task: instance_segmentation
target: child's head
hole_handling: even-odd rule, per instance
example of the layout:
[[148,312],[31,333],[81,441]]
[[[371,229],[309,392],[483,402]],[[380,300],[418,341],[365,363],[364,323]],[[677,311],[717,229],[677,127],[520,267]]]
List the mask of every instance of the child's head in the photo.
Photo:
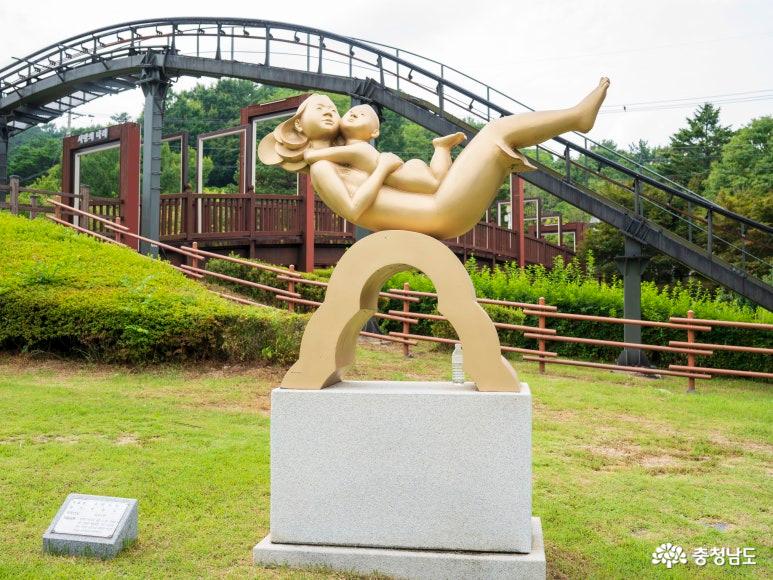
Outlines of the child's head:
[[346,140],[352,139],[367,141],[376,138],[379,134],[380,121],[376,112],[370,105],[358,105],[353,107],[341,118],[340,125],[340,132]]

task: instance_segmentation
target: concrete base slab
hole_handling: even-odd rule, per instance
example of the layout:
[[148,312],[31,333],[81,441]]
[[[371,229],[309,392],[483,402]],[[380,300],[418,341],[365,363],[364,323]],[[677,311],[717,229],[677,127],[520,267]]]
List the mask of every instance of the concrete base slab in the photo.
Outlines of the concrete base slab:
[[376,572],[397,578],[416,580],[437,580],[444,579],[487,580],[504,578],[533,579],[544,579],[546,575],[546,563],[540,518],[532,518],[532,545],[530,554],[494,552],[460,552],[314,545],[282,544],[272,542],[270,534],[253,548],[253,559],[256,564],[273,565],[287,565],[293,567],[325,566],[340,571],[368,574]]

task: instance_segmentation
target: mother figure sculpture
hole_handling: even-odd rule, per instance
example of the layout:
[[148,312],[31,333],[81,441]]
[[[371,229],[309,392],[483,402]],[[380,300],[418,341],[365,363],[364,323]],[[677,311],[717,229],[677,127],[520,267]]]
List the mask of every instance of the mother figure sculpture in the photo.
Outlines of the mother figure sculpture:
[[[440,182],[435,193],[420,193],[398,189],[384,183],[392,170],[402,164],[382,153],[383,161],[371,174],[351,165],[307,155],[306,151],[335,147],[341,143],[339,114],[334,104],[327,96],[316,94],[309,97],[299,108],[293,117],[282,123],[261,141],[259,152],[260,161],[269,165],[280,165],[288,171],[309,171],[313,185],[323,202],[344,219],[370,230],[408,230],[443,239],[459,236],[470,230],[489,206],[507,175],[514,171],[527,171],[535,168],[516,149],[535,145],[569,131],[588,132],[593,126],[609,85],[608,78],[602,78],[597,87],[574,107],[562,110],[531,112],[507,116],[491,121],[476,134],[458,156]],[[354,192],[369,179],[375,182],[377,194],[364,205],[354,198]]]

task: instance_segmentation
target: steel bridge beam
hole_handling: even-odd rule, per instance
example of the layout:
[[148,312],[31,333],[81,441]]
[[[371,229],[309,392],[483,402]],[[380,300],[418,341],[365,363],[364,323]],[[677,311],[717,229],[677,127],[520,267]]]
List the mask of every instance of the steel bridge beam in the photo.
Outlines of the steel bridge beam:
[[[0,119],[0,185],[6,185],[9,183],[8,178],[8,162],[9,140],[9,132],[5,119]],[[5,201],[5,193],[0,191],[0,201]]]
[[[605,198],[567,182],[547,168],[540,166],[538,171],[521,174],[525,180],[621,230],[624,234],[673,258],[705,276],[761,305],[773,311],[773,290],[770,286],[723,261],[715,256]],[[384,106],[436,133],[443,134],[460,130],[471,136],[474,131],[462,121],[428,110],[427,104],[417,104],[383,87],[375,81],[216,59],[167,54],[157,56],[155,65],[163,67],[168,76],[184,75],[241,78],[271,85],[300,89],[313,89],[351,95]],[[144,55],[133,56],[87,65],[60,73],[62,77],[53,76],[13,92],[0,99],[0,115],[12,113],[14,109],[24,104],[45,104],[69,94],[77,84],[109,77],[124,77],[139,73],[148,63],[143,61]]]
[[[160,68],[145,68],[139,82],[145,96],[144,114],[143,118],[141,215],[140,228],[140,235],[159,242],[160,230],[161,155],[163,125],[164,99],[170,82]],[[158,247],[142,241],[140,251],[144,254],[151,254],[155,259],[158,255]],[[147,56],[152,59],[152,53]]]
[[678,236],[617,204],[592,192],[565,181],[562,177],[543,166],[539,166],[539,171],[528,172],[520,175],[527,181],[611,225],[615,227],[628,237],[667,255],[707,277],[753,301],[769,310],[773,310],[773,292],[769,285],[749,275],[715,256],[709,255],[707,251],[682,239]]

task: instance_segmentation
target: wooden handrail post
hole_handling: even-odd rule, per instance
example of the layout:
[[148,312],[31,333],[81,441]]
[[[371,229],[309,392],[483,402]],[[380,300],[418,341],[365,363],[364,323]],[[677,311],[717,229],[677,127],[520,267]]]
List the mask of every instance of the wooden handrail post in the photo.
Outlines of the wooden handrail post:
[[[287,281],[288,289],[289,292],[296,292],[295,285],[295,281],[291,273],[290,277],[291,279]],[[295,304],[291,301],[287,301],[288,309],[289,312],[295,312]],[[288,267],[291,272],[295,272],[295,266],[296,265],[292,264]]]
[[[114,238],[117,243],[122,244],[123,242],[122,233],[120,227],[114,230]],[[121,217],[119,216],[115,216],[114,221],[114,222],[117,226],[121,226]]]
[[20,178],[15,175],[11,176],[9,181],[10,189],[10,210],[12,215],[18,215],[19,208]]
[[[199,266],[199,261],[198,257],[186,257],[186,260],[191,267],[198,268]],[[198,250],[198,242],[194,241],[191,246],[194,250],[193,254],[199,255],[195,252]]]
[[[90,213],[90,188],[85,185],[80,185],[80,196],[81,204],[79,209],[85,212]],[[89,218],[84,217],[84,222],[83,226],[87,229],[91,229],[91,226]]]
[[[687,392],[695,392],[695,377],[688,377],[688,388]],[[695,341],[695,331],[688,328],[687,333],[687,343],[694,343]],[[687,367],[695,367],[695,354],[687,354]],[[694,314],[693,310],[689,310],[687,314],[687,319],[694,319]],[[689,348],[693,348],[691,344]]]
[[[403,286],[403,289],[406,293],[403,298],[402,302],[403,302],[402,309],[406,316],[407,317],[410,310],[410,302],[407,300],[408,296],[407,292],[410,291],[410,284],[406,281]],[[411,357],[410,345],[407,341],[403,343],[403,353],[405,357]],[[411,330],[410,323],[406,322],[402,322],[402,332],[405,334],[410,334]]]
[[29,215],[30,219],[34,219],[38,213],[37,211],[38,205],[39,195],[33,192],[30,196],[30,213]]
[[[542,329],[546,328],[546,317],[542,314],[545,310],[540,309],[541,314],[538,317],[538,327]],[[544,357],[540,354],[541,358],[539,364],[539,370],[540,374],[545,374],[545,364]],[[544,352],[546,349],[545,341],[542,339],[538,339],[538,350]],[[545,297],[540,297],[538,302],[541,307],[545,305]]]
[[[54,217],[59,220],[62,220],[62,213],[61,206],[55,204],[54,209]],[[63,199],[61,195],[58,195],[54,197],[54,201],[58,204],[63,204]]]

